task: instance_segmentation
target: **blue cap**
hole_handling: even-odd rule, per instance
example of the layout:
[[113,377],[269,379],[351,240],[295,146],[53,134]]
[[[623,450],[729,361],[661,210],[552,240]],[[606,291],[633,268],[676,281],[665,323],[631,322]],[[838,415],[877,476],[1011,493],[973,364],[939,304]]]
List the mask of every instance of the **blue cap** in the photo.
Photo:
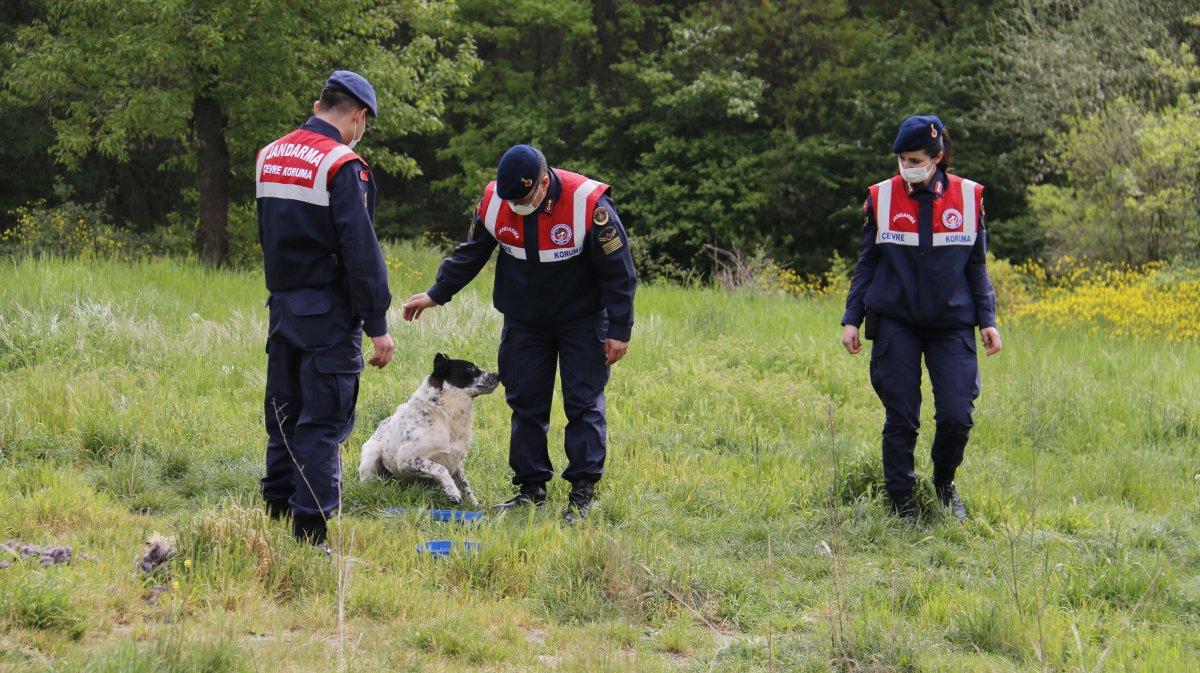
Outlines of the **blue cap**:
[[496,194],[503,200],[515,200],[523,198],[531,192],[539,178],[543,160],[539,151],[529,145],[521,144],[512,147],[504,153],[499,162],[496,179]]
[[941,139],[944,133],[944,127],[941,121],[937,116],[927,115],[923,116],[912,116],[903,122],[896,137],[893,148],[895,154],[919,150]]
[[355,98],[367,108],[371,116],[377,116],[377,104],[375,92],[371,84],[362,76],[354,72],[346,70],[338,70],[333,72],[325,84],[325,88],[343,92]]

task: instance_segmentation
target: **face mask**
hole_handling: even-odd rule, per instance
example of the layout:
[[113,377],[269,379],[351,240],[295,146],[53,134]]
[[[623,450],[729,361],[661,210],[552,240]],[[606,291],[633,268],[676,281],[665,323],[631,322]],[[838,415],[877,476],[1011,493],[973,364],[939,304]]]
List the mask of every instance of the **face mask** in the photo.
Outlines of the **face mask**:
[[526,216],[536,211],[545,197],[545,193],[543,193],[541,197],[532,198],[529,203],[523,205],[515,204],[509,201],[509,206],[513,211],[515,213],[521,216]]
[[[365,133],[365,121],[364,124],[363,133],[352,139],[347,145],[349,149],[353,150],[359,141]],[[354,125],[354,129],[357,129],[357,123],[355,120]],[[353,134],[353,128],[352,131]]]
[[925,166],[910,168],[906,168],[901,164],[899,169],[902,177],[905,181],[914,184],[923,183],[932,177],[937,166],[932,161]]

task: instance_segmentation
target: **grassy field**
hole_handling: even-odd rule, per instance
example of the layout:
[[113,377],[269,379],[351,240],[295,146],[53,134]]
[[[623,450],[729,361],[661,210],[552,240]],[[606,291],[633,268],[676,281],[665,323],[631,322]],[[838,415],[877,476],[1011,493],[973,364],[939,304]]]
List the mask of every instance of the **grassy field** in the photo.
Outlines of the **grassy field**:
[[[984,387],[959,484],[973,517],[960,527],[926,501],[919,525],[900,524],[882,505],[878,442],[883,413],[868,383],[868,356],[849,357],[839,346],[840,302],[662,286],[641,289],[631,354],[616,367],[609,388],[610,457],[595,517],[578,530],[559,524],[566,482],[553,483],[547,511],[462,529],[414,517],[384,517],[381,507],[446,507],[432,485],[356,484],[357,449],[375,425],[418,386],[438,351],[493,367],[501,319],[490,306],[490,272],[459,298],[411,325],[391,318],[399,355],[389,368],[364,373],[357,427],[343,453],[348,481],[331,561],[261,516],[256,489],[265,441],[261,418],[266,311],[261,276],[169,261],[129,265],[103,262],[6,261],[0,272],[0,542],[70,546],[90,558],[48,567],[20,559],[0,571],[0,671],[694,671],[1196,671],[1200,656],[1200,347],[1108,338],[1076,329],[1042,329],[1031,321],[1003,323],[1006,351],[981,363]],[[467,467],[485,504],[508,498],[507,407],[499,393],[477,401],[475,444]],[[435,252],[400,245],[389,250],[395,296],[425,289],[439,261]],[[134,570],[148,535],[173,535],[179,550],[167,573],[151,579]],[[420,541],[450,537],[481,542],[480,553],[433,561],[415,553]],[[918,472],[928,474],[928,430],[919,445]],[[550,446],[561,447],[561,406],[557,402]],[[928,402],[922,425],[933,428]]]

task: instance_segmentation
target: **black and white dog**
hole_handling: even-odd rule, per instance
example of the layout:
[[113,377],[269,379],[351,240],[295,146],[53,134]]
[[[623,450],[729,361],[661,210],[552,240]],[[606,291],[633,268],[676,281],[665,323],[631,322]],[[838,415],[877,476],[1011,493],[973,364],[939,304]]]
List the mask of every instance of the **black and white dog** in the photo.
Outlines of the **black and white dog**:
[[451,359],[439,352],[435,357],[433,371],[407,402],[401,404],[391,416],[382,421],[371,437],[361,448],[359,471],[360,480],[365,481],[388,474],[400,477],[422,477],[438,481],[448,499],[455,504],[461,503],[464,496],[473,506],[479,503],[467,480],[463,466],[472,438],[473,397],[494,392],[500,382],[498,373],[484,371],[471,362]]

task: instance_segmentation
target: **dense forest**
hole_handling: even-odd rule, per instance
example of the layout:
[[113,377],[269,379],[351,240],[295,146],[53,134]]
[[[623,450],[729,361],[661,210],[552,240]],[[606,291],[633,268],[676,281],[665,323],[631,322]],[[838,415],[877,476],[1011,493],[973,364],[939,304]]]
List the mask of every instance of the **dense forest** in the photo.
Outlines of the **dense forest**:
[[998,0],[977,2],[846,0],[505,0],[311,0],[7,0],[0,8],[0,61],[6,74],[0,92],[0,232],[0,251],[66,249],[78,226],[148,249],[195,254],[216,264],[255,262],[252,170],[255,149],[302,123],[330,70],[355,69],[374,82],[382,108],[359,147],[381,180],[377,228],[382,238],[452,241],[464,235],[468,216],[504,148],[523,141],[538,145],[553,164],[610,182],[645,277],[680,277],[712,270],[711,247],[766,256],[798,272],[819,272],[855,254],[866,187],[896,171],[890,143],[900,122],[911,114],[938,114],[954,142],[956,171],[985,184],[991,251],[1013,261],[1071,255],[1132,264],[1161,259],[1193,264],[1199,255],[1200,71],[1190,47],[1200,35],[1200,0]]

